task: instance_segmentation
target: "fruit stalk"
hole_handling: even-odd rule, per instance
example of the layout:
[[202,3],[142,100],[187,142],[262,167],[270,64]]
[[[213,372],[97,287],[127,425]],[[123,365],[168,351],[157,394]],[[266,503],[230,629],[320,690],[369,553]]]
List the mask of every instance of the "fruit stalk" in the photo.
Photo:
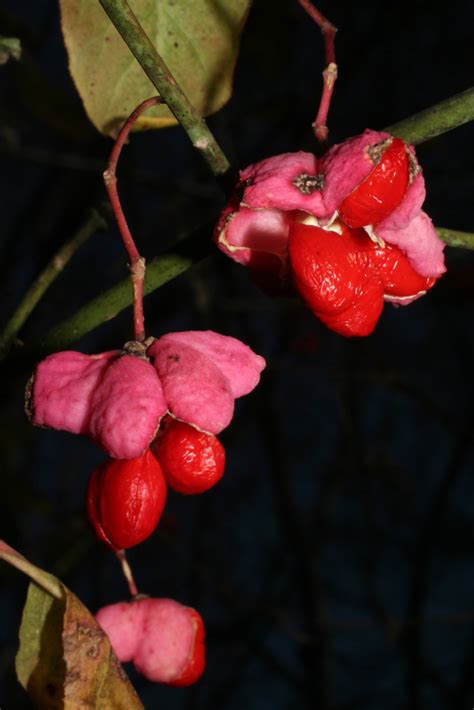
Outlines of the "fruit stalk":
[[335,55],[334,41],[337,29],[332,23],[328,21],[316,7],[308,0],[297,0],[301,6],[320,28],[325,44],[325,56],[326,66],[323,72],[323,89],[317,114],[314,123],[312,124],[316,138],[323,145],[327,144],[328,138],[327,118],[332,98],[335,82],[337,78],[337,65]]
[[138,591],[130,565],[126,557],[125,550],[122,549],[115,552],[117,558],[120,564],[123,575],[127,583],[129,589],[130,595],[132,599],[138,597]]
[[150,107],[164,103],[160,97],[152,97],[144,101],[136,108],[125,122],[120,130],[110,156],[108,166],[103,175],[105,185],[117,223],[123,243],[128,255],[130,263],[129,265],[133,290],[133,306],[134,336],[136,341],[143,341],[145,337],[143,302],[143,293],[145,273],[145,259],[140,255],[128,226],[120,201],[117,188],[116,168],[123,146],[127,139],[130,131],[136,121],[143,112]]

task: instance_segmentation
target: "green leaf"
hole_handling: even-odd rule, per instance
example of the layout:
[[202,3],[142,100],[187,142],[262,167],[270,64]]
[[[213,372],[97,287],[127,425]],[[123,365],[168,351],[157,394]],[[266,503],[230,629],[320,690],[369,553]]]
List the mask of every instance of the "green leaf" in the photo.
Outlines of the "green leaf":
[[92,615],[72,592],[55,577],[33,565],[4,542],[0,540],[0,558],[18,568],[33,580],[29,587],[19,634],[20,643],[16,661],[16,668],[18,680],[28,693],[37,708],[48,710],[75,710],[79,708],[101,710],[143,710],[143,706],[113,652],[108,639]]
[[20,60],[21,56],[21,44],[19,39],[15,38],[9,38],[0,36],[0,64],[5,64],[8,60],[12,58],[16,60]]
[[17,679],[38,707],[55,709],[63,707],[64,694],[63,689],[66,672],[66,665],[62,653],[62,627],[64,615],[64,600],[55,598],[34,583],[30,583],[19,633],[20,645],[16,660]]
[[[215,112],[225,104],[231,95],[233,73],[238,51],[239,37],[252,0],[134,0],[130,6],[194,108],[203,116]],[[141,101],[158,93],[134,58],[97,0],[60,0],[62,28],[69,59],[69,68],[90,120],[104,134],[114,134],[117,128]],[[153,109],[136,123],[137,128],[161,128],[177,122],[165,106]]]

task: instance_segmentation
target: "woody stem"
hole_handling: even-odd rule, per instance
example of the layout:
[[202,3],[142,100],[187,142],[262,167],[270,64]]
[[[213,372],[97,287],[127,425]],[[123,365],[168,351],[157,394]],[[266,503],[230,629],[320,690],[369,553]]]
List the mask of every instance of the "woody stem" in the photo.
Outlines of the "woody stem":
[[138,591],[133,575],[131,568],[127,560],[125,550],[116,550],[116,556],[121,566],[122,572],[127,582],[131,598],[138,596]]
[[337,66],[335,56],[334,40],[337,30],[309,0],[297,0],[301,6],[320,28],[325,44],[325,58],[326,66],[323,72],[323,89],[317,114],[314,123],[312,124],[316,138],[321,144],[326,144],[328,139],[327,117],[331,103],[335,82],[337,78]]
[[144,101],[136,108],[125,122],[120,130],[110,155],[107,169],[103,173],[104,182],[124,246],[128,254],[133,293],[133,315],[135,340],[140,341],[145,340],[145,334],[143,304],[143,289],[145,274],[145,259],[139,253],[129,228],[123,211],[118,193],[116,171],[118,162],[123,146],[127,140],[129,133],[139,116],[149,107],[163,103],[161,97],[153,97]]

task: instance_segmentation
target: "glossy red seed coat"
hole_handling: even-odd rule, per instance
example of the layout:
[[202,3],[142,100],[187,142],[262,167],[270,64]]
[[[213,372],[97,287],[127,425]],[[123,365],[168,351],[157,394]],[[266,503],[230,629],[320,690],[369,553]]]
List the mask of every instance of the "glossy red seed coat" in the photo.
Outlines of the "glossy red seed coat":
[[430,288],[436,280],[420,276],[414,271],[405,255],[396,247],[387,245],[383,248],[372,242],[364,230],[342,227],[342,235],[317,227],[296,223],[290,230],[289,251],[293,284],[314,314],[330,328],[345,336],[365,336],[372,332],[383,310],[384,295],[403,298],[413,296]]
[[138,544],[151,535],[158,523],[164,508],[167,492],[165,479],[160,465],[151,451],[147,450],[143,456],[130,460],[109,459],[92,473],[87,490],[87,512],[89,520],[98,538],[112,549],[125,549]]
[[204,671],[206,663],[205,642],[205,630],[203,621],[201,616],[196,610],[189,608],[190,615],[195,626],[195,632],[194,643],[190,659],[188,664],[180,676],[176,679],[167,684],[174,687],[184,687],[192,685],[200,678]]
[[290,230],[289,251],[293,283],[313,313],[329,327],[344,336],[367,335],[373,330],[383,308],[383,291],[379,280],[374,278],[368,266],[370,255],[370,241],[365,233],[361,234],[346,229],[342,235],[315,227],[296,223]]
[[342,202],[338,210],[341,219],[350,227],[354,228],[377,224],[390,215],[402,200],[408,187],[409,177],[409,160],[405,143],[400,139],[395,137],[383,153],[380,160],[371,172]]
[[185,494],[197,494],[208,490],[218,482],[224,473],[225,461],[225,451],[218,439],[212,434],[199,431],[185,423],[175,420],[171,420],[167,424],[155,443],[155,452],[160,462],[168,485],[176,491]]
[[436,278],[422,276],[415,271],[407,258],[398,247],[386,244],[384,249],[374,244],[371,261],[374,268],[382,279],[384,294],[396,297],[408,297],[423,291],[429,290],[436,282]]

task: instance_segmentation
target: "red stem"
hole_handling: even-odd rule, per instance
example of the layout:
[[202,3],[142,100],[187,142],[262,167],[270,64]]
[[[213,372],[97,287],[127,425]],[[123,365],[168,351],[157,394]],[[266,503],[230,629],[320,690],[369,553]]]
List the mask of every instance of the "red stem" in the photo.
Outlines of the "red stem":
[[128,255],[133,291],[133,308],[134,334],[135,340],[140,341],[145,339],[143,303],[143,289],[145,273],[145,259],[139,253],[129,228],[124,214],[121,205],[117,189],[117,182],[116,171],[118,162],[123,146],[127,140],[129,133],[136,121],[144,111],[150,107],[163,103],[162,97],[152,97],[142,102],[132,113],[122,126],[120,130],[110,155],[107,169],[103,174],[105,185],[117,223],[123,243]]
[[117,550],[115,554],[121,566],[122,572],[127,582],[131,598],[135,598],[138,594],[138,591],[133,575],[131,568],[127,560],[125,550]]
[[310,0],[298,0],[299,3],[320,28],[325,44],[325,56],[326,66],[323,72],[323,89],[317,114],[314,123],[312,124],[316,138],[320,143],[327,144],[328,137],[327,118],[332,98],[335,82],[337,78],[337,67],[335,55],[334,41],[337,30],[337,28],[323,16],[321,12],[314,7]]

